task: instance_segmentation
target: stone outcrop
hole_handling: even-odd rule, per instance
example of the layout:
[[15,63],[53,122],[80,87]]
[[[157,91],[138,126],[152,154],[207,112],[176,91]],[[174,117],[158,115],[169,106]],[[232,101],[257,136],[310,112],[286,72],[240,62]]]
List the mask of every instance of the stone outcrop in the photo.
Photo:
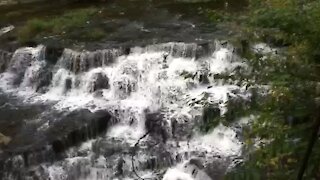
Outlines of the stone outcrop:
[[6,51],[0,50],[0,73],[4,72],[6,70],[12,55],[12,53]]
[[0,134],[0,147],[3,145],[7,145],[11,140],[11,138],[2,134],[1,132]]
[[46,1],[44,0],[0,0],[0,6],[3,5],[7,5],[22,4],[31,3],[35,2]]
[[[106,111],[91,112],[85,109],[81,109],[71,112],[59,112],[53,116],[47,117],[43,117],[45,120],[33,125],[27,125],[12,139],[3,135],[0,132],[0,148],[2,144],[6,145],[2,153],[0,153],[0,177],[4,176],[1,173],[2,172],[12,173],[15,174],[15,178],[23,177],[25,173],[29,171],[28,167],[45,162],[51,162],[56,160],[63,155],[64,152],[71,147],[79,145],[80,143],[96,137],[100,135],[108,129],[115,122],[110,114]],[[15,170],[17,162],[19,162],[21,171],[18,173],[13,173]],[[47,123],[51,126],[47,128],[42,127]]]

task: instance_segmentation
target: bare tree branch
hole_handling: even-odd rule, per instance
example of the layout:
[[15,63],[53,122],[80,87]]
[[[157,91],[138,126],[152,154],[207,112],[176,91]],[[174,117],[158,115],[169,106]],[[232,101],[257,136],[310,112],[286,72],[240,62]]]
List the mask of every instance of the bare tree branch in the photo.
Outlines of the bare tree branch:
[[134,174],[141,180],[147,180],[145,179],[138,175],[138,174],[135,169],[134,162],[134,157],[136,153],[137,146],[139,145],[140,141],[146,137],[150,134],[150,131],[146,132],[143,136],[139,138],[135,145],[134,144],[132,155],[131,153],[132,168]]

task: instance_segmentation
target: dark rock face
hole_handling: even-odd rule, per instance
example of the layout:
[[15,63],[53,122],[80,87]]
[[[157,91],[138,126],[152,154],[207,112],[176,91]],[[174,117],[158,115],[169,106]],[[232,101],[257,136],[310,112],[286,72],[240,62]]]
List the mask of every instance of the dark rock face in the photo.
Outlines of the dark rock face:
[[145,125],[147,132],[149,132],[153,137],[157,138],[161,137],[162,141],[165,143],[168,138],[169,138],[169,134],[167,131],[167,126],[166,121],[163,120],[163,116],[161,113],[157,112],[153,113],[149,112],[146,110],[145,118],[146,117]]
[[193,129],[196,121],[193,120],[186,116],[182,115],[183,116],[176,116],[171,118],[171,129],[172,137],[176,139],[177,140],[189,140],[191,137],[190,130]]
[[64,48],[61,47],[47,46],[45,52],[46,61],[50,63],[51,64],[56,64],[59,59],[61,56],[63,52]]
[[[62,152],[68,148],[76,145],[84,141],[95,137],[105,131],[112,124],[111,120],[111,116],[108,112],[104,111],[100,111],[93,113],[88,110],[82,110],[76,111],[71,113],[66,116],[64,120],[55,122],[49,126],[54,126],[47,132],[49,139],[54,139],[51,144],[54,152],[58,153]],[[61,132],[65,132],[62,136]]]
[[109,79],[105,74],[101,73],[96,73],[95,75],[94,73],[93,79],[92,77],[93,81],[91,87],[90,92],[94,92],[98,90],[105,89],[109,89],[110,85],[109,84]]
[[129,145],[125,143],[120,140],[116,139],[98,139],[93,145],[93,151],[97,154],[103,155],[105,157],[109,157],[115,154],[127,153],[129,152],[125,152],[129,149]]
[[[113,122],[112,117],[109,113],[105,111],[91,112],[88,110],[84,109],[82,110],[78,110],[71,112],[54,112],[53,111],[54,115],[49,117],[41,117],[42,121],[37,124],[26,124],[25,127],[22,127],[21,132],[14,137],[12,141],[8,146],[7,151],[16,152],[23,152],[26,150],[34,150],[41,149],[43,146],[52,145],[54,150],[57,150],[57,152],[61,152],[71,146],[76,145],[81,142],[95,137],[105,131]],[[44,123],[48,123],[49,127],[43,130],[39,131],[34,130],[42,127]],[[57,145],[65,144],[62,148]]]
[[[6,147],[0,156],[0,177],[5,177],[1,172],[13,175],[17,180],[26,174],[30,174],[32,170],[29,167],[45,162],[53,162],[58,160],[68,148],[79,145],[82,142],[96,137],[107,130],[115,122],[110,114],[106,111],[89,112],[91,111],[84,109],[82,110],[78,110],[71,112],[59,112],[50,117],[42,117],[45,118],[40,124],[29,124],[25,125]],[[48,129],[40,130],[44,123],[49,123]],[[17,164],[19,164],[19,168],[16,168]]]
[[[220,117],[220,112],[221,114],[219,107],[210,107],[212,106],[205,108],[203,111],[203,116],[202,121],[203,125],[206,125],[211,123],[209,122],[213,122],[215,118]],[[207,126],[205,126],[205,130],[207,131],[212,127]],[[219,122],[218,120],[217,123]]]
[[12,56],[12,53],[6,51],[0,50],[0,73],[3,73],[7,68],[9,63]]
[[64,87],[65,92],[69,91],[72,87],[72,79],[71,78],[67,78],[65,81],[65,89]]
[[202,163],[199,159],[190,159],[189,161],[189,165],[190,164],[194,165],[200,169],[203,169],[204,167]]
[[198,46],[196,54],[196,59],[200,58],[201,57],[206,56],[213,52],[214,51],[214,47],[213,44],[211,44],[207,42],[203,42],[203,43],[198,44]]
[[137,89],[137,80],[132,77],[128,75],[120,75],[117,80],[116,79],[113,83],[113,87],[117,90],[118,94],[119,97],[123,99],[124,98],[128,97],[131,93],[136,91]]
[[204,169],[208,176],[212,179],[216,180],[220,180],[224,179],[224,176],[226,172],[228,167],[225,162],[221,159],[215,159],[214,161],[210,161],[210,163],[205,165],[205,169]]
[[45,92],[47,87],[50,85],[53,75],[51,69],[52,68],[44,68],[43,71],[42,70],[39,74],[39,77],[37,81],[36,88],[36,92]]
[[[1,115],[0,120],[0,132],[6,135],[7,136],[13,137],[17,135],[20,130],[25,124],[27,122],[31,119],[35,118],[45,110],[48,106],[44,105],[40,105],[36,104],[27,106],[22,104],[17,100],[12,98],[15,98],[13,97],[8,95],[0,94],[0,107],[1,105],[0,112]],[[8,103],[9,101],[10,98],[10,103]]]
[[206,73],[202,74],[200,74],[199,77],[199,82],[202,84],[206,85],[210,83],[208,76],[208,74]]

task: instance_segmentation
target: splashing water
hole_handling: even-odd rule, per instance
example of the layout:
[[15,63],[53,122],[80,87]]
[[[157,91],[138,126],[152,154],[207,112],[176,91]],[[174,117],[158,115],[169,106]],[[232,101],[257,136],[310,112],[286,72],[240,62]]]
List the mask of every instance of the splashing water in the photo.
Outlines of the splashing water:
[[[86,108],[93,112],[106,109],[120,121],[108,130],[106,134],[101,137],[91,140],[80,147],[74,147],[66,152],[67,158],[58,161],[51,164],[47,163],[40,165],[44,172],[41,176],[56,180],[69,179],[133,179],[136,175],[132,172],[133,168],[145,178],[150,178],[162,177],[156,173],[170,167],[176,166],[170,169],[164,174],[163,179],[168,180],[184,179],[189,180],[199,179],[203,180],[212,179],[204,168],[194,168],[194,164],[190,163],[190,159],[196,158],[200,160],[204,166],[209,167],[219,156],[226,164],[230,163],[229,157],[236,157],[241,155],[241,143],[237,138],[233,128],[220,125],[207,135],[202,135],[194,131],[202,115],[204,104],[195,102],[205,101],[218,106],[222,115],[227,112],[226,104],[232,96],[239,96],[245,100],[250,96],[245,87],[238,86],[233,82],[224,82],[214,78],[216,74],[233,74],[237,68],[246,68],[246,66],[237,55],[233,53],[232,47],[223,47],[219,42],[215,42],[214,50],[209,51],[209,54],[198,55],[199,46],[195,44],[170,43],[131,48],[129,55],[120,49],[102,50],[91,52],[75,52],[67,48],[54,66],[45,60],[45,46],[18,49],[12,57],[6,72],[2,73],[0,77],[0,86],[6,93],[14,93],[18,96],[23,98],[26,103],[40,103],[55,102],[54,109],[60,111],[64,110],[73,111],[80,108]],[[155,139],[150,136],[141,141],[141,145],[134,160],[137,167],[133,167],[129,151],[140,138],[147,132],[146,121],[146,108],[149,112],[161,114],[161,132],[168,135],[166,143],[155,144]],[[176,130],[173,122],[177,123],[181,129]],[[171,132],[178,130],[183,132],[177,135]],[[114,165],[120,162],[121,167]],[[198,175],[193,175],[196,169]],[[112,146],[113,150],[108,150]]]

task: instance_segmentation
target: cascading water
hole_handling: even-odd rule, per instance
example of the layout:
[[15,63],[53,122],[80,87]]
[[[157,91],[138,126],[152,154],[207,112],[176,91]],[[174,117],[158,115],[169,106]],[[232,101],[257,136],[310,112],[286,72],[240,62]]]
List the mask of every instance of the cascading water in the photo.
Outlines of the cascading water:
[[[52,103],[54,111],[75,111],[79,109],[89,109],[92,113],[107,110],[114,120],[105,133],[100,134],[92,132],[85,138],[81,135],[82,130],[74,131],[63,138],[81,141],[82,144],[73,146],[69,144],[62,147],[60,141],[50,142],[44,145],[47,154],[54,153],[58,154],[51,158],[39,160],[31,153],[21,155],[18,153],[7,158],[2,168],[3,179],[50,179],[54,180],[75,179],[153,179],[176,180],[180,179],[193,180],[209,180],[219,179],[241,154],[241,143],[234,128],[218,125],[213,131],[203,135],[196,130],[198,125],[202,123],[205,102],[215,106],[222,117],[228,110],[225,104],[234,98],[238,98],[245,102],[251,97],[245,86],[235,82],[216,78],[219,74],[233,74],[240,69],[246,69],[246,66],[229,45],[222,45],[218,42],[204,46],[195,44],[175,43],[167,43],[127,49],[115,49],[77,52],[69,49],[65,49],[58,61],[53,63],[48,61],[45,56],[46,49],[43,45],[35,48],[21,48],[14,53],[4,72],[0,76],[2,90],[23,99],[25,103]],[[37,133],[45,133],[54,122],[55,118],[47,119],[48,111],[44,111],[33,124],[38,123]]]

